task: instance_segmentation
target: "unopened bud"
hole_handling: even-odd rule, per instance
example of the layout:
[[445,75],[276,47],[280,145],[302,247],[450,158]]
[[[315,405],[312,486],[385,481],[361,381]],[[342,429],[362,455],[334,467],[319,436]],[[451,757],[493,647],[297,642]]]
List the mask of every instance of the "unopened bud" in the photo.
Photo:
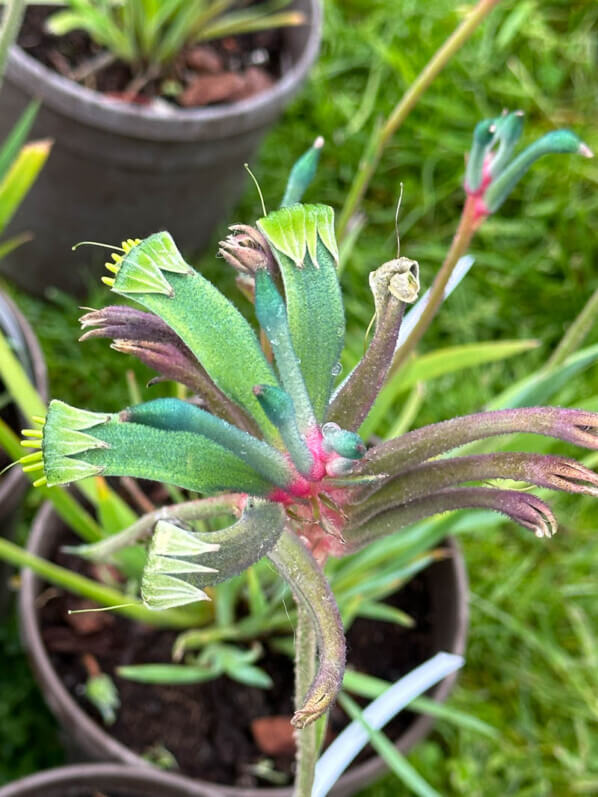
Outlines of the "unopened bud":
[[417,261],[404,257],[400,257],[385,263],[369,275],[369,283],[374,297],[376,313],[379,318],[387,303],[389,294],[393,296],[400,301],[407,303],[412,303],[417,299],[419,291],[419,265]]
[[253,275],[259,268],[267,268],[272,274],[275,268],[275,262],[268,243],[263,235],[256,229],[248,225],[234,225],[230,227],[232,234],[219,243],[219,254],[234,268],[241,273]]

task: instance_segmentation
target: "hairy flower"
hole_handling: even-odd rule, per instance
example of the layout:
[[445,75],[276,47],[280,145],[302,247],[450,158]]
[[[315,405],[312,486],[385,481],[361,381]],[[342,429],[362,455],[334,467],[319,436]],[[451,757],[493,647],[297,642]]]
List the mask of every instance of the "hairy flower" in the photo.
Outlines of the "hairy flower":
[[[184,260],[166,231],[127,245],[110,268],[114,276],[107,283],[113,292],[145,308],[109,307],[83,315],[84,337],[109,337],[118,350],[132,352],[167,378],[178,379],[204,396],[207,410],[178,399],[157,399],[116,413],[89,413],[53,400],[42,429],[27,431],[25,445],[42,449],[22,458],[25,469],[43,473],[37,483],[64,484],[93,474],[128,475],[168,482],[208,496],[232,491],[230,511],[238,520],[224,531],[202,533],[180,526],[192,518],[185,503],[157,523],[143,582],[143,596],[148,605],[163,608],[206,598],[203,588],[236,574],[266,554],[290,586],[314,626],[319,648],[319,670],[293,720],[301,728],[325,712],[340,687],[344,662],[344,640],[338,610],[321,568],[327,558],[358,550],[370,541],[420,519],[456,509],[481,507],[500,512],[541,537],[551,537],[557,524],[548,506],[527,492],[491,488],[474,483],[495,478],[595,496],[598,491],[598,476],[571,458],[514,452],[436,458],[472,441],[519,432],[534,433],[598,449],[598,414],[575,410],[536,407],[475,414],[428,426],[368,449],[358,432],[391,369],[405,306],[418,296],[418,263],[403,257],[387,262],[369,275],[375,308],[375,332],[365,355],[335,392],[334,383],[344,342],[345,318],[337,272],[338,253],[331,207],[294,203],[264,216],[252,227],[239,224],[221,245],[222,256],[250,280],[261,338],[233,304]],[[589,152],[574,135],[565,131],[549,134],[511,162],[512,151],[521,131],[521,114],[514,113],[478,125],[466,174],[466,188],[482,216],[494,211],[531,162],[547,151]],[[148,532],[142,521],[109,541],[111,553]],[[295,176],[296,184],[289,196],[298,193],[318,154],[316,145]]]
[[593,153],[585,143],[572,131],[562,129],[550,132],[534,142],[513,159],[512,155],[523,130],[524,115],[522,111],[505,112],[499,117],[483,120],[475,128],[472,145],[467,164],[464,186],[468,196],[474,199],[478,218],[482,219],[498,210],[515,186],[536,160],[546,154],[559,153],[579,154],[587,158],[593,157]]

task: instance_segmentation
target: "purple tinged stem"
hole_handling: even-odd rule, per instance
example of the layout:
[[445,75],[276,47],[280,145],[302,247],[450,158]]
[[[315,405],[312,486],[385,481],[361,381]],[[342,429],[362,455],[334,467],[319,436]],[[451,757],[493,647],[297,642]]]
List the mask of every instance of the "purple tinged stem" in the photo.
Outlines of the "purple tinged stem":
[[360,464],[354,469],[354,473],[372,474],[387,473],[395,474],[429,459],[471,442],[495,436],[516,433],[532,433],[551,437],[591,449],[598,449],[598,414],[581,410],[546,407],[532,407],[484,412],[455,418],[419,428],[369,450]]
[[398,475],[361,502],[355,505],[352,515],[358,523],[363,523],[373,516],[394,506],[412,501],[462,483],[492,479],[505,479],[525,482],[544,488],[598,496],[598,475],[576,461],[565,457],[514,452],[502,452],[491,454],[459,457],[424,463]]
[[365,354],[331,403],[326,417],[327,421],[337,423],[343,429],[354,431],[358,429],[367,416],[388,375],[393,358],[406,303],[390,295],[384,311],[376,326],[375,333]]
[[549,506],[532,494],[509,490],[503,490],[479,487],[445,489],[413,501],[395,506],[373,517],[368,521],[362,524],[352,522],[342,532],[348,544],[348,552],[355,552],[380,537],[386,536],[421,520],[450,511],[475,508],[492,510],[503,514],[523,527],[531,530],[539,537],[550,537],[557,531],[557,522]]
[[315,677],[306,694],[301,696],[302,702],[296,709],[292,722],[295,727],[301,729],[315,721],[329,709],[341,687],[345,665],[345,638],[339,611],[329,584],[321,568],[296,534],[289,530],[285,530],[268,556],[281,576],[289,585],[297,602],[310,618],[316,636],[318,652],[318,667]]

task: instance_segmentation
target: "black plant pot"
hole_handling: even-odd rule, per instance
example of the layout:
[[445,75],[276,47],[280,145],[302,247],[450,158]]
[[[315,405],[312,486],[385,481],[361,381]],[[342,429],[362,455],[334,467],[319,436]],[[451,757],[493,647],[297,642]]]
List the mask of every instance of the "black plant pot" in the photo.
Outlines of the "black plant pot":
[[[46,700],[65,732],[67,746],[72,751],[74,746],[90,760],[114,760],[136,767],[149,766],[145,760],[111,736],[84,711],[66,689],[52,663],[43,642],[39,620],[37,598],[42,588],[41,582],[31,571],[25,570],[22,576],[19,611],[21,635],[39,684]],[[434,652],[442,650],[460,655],[464,654],[468,619],[467,602],[468,589],[464,561],[454,540],[449,539],[446,544],[451,553],[450,557],[437,562],[426,571],[426,582],[429,591],[431,614],[434,618],[432,635]],[[52,557],[65,530],[64,525],[54,513],[50,504],[46,503],[36,516],[28,542],[29,551],[45,558]],[[331,797],[348,797],[384,774],[385,766],[380,758],[374,757],[363,763],[355,766],[342,776],[330,793]],[[187,779],[190,791],[195,797],[201,797],[206,791],[219,797],[292,797],[292,788],[243,788]],[[433,718],[420,714],[396,742],[398,749],[405,753],[428,734],[433,724]],[[430,691],[430,697],[443,702],[457,679],[453,673]]]
[[43,101],[32,134],[54,139],[52,154],[36,182],[36,188],[24,201],[8,231],[31,230],[36,237],[26,248],[16,250],[1,264],[0,269],[25,289],[41,295],[49,285],[81,294],[88,283],[90,269],[99,274],[102,253],[88,247],[72,252],[74,242],[97,239],[111,244],[168,228],[183,251],[196,253],[206,246],[215,227],[239,197],[247,174],[243,166],[254,154],[262,138],[300,86],[318,53],[321,29],[320,0],[295,0],[293,6],[306,14],[308,24],[283,30],[283,75],[271,88],[244,101],[198,109],[173,108],[163,115],[150,109],[109,98],[56,74],[15,46],[10,54],[0,104],[0,140],[6,135],[32,97]]

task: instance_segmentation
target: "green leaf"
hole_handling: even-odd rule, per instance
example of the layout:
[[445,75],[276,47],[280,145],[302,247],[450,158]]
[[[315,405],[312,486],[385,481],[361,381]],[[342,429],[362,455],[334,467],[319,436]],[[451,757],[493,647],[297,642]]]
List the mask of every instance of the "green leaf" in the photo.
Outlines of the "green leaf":
[[344,340],[344,312],[336,268],[338,252],[334,235],[334,216],[331,208],[321,205],[303,205],[297,204],[271,213],[257,222],[259,228],[271,244],[282,274],[290,329],[293,346],[317,420],[322,422],[328,404]]
[[215,668],[186,665],[168,664],[158,664],[146,664],[119,666],[116,671],[119,676],[128,680],[148,684],[185,685],[205,682],[219,677],[221,673]]
[[364,717],[359,707],[348,695],[341,693],[337,699],[351,719],[359,722],[367,732],[371,745],[381,757],[390,769],[412,792],[420,797],[441,797],[441,795],[426,782],[382,732],[371,727]]
[[32,239],[32,235],[29,233],[23,233],[13,237],[0,243],[0,261],[4,258],[18,247]]
[[[500,731],[494,727],[476,717],[456,709],[449,705],[435,701],[420,695],[409,704],[409,709],[418,713],[425,714],[449,722],[455,726],[477,733],[491,739],[500,739]],[[348,669],[345,673],[342,688],[359,696],[372,700],[383,694],[392,684],[386,680],[374,677],[363,673]]]
[[487,406],[489,410],[531,406],[543,404],[580,372],[592,365],[598,360],[598,343],[574,353],[557,367],[542,369],[519,381],[512,385],[492,400]]
[[412,617],[405,612],[395,607],[380,602],[364,600],[360,602],[354,616],[397,624],[406,627],[414,627],[415,623]]
[[50,152],[51,142],[46,140],[31,143],[24,146],[0,183],[0,232],[4,229],[16,212],[20,204],[33,184],[44,164]]
[[300,156],[291,169],[283,198],[281,202],[281,207],[286,207],[300,202],[305,192],[315,176],[320,155],[324,142],[323,138],[318,137],[310,148]]
[[101,673],[100,674],[90,677],[85,684],[85,696],[95,707],[100,712],[103,721],[105,725],[111,725],[116,721],[117,715],[117,711],[120,706],[120,701],[118,691],[113,681],[107,673]]
[[268,689],[273,686],[273,682],[270,676],[263,670],[257,667],[248,664],[235,667],[226,673],[235,680],[250,686],[259,688]]
[[253,330],[236,308],[207,280],[185,263],[169,233],[163,232],[151,236],[132,248],[122,260],[112,288],[115,293],[132,299],[161,317],[191,350],[219,388],[253,415],[271,439],[277,439],[276,433],[266,418],[252,391],[255,384],[277,385],[277,380],[260,347]]
[[2,180],[19,153],[27,138],[34,122],[39,109],[40,101],[35,101],[30,103],[20,117],[3,143],[0,149],[0,180]]
[[261,584],[259,575],[256,566],[252,566],[246,570],[247,588],[247,595],[250,611],[250,615],[257,616],[264,614],[268,611],[269,606],[267,598]]
[[282,12],[277,14],[264,15],[248,12],[232,12],[221,19],[205,27],[197,37],[198,40],[207,40],[277,28],[305,24],[305,17],[301,12],[295,11]]
[[460,345],[434,351],[416,358],[390,378],[380,393],[368,417],[360,429],[361,436],[367,440],[376,430],[381,421],[387,414],[398,397],[412,388],[419,382],[423,383],[447,374],[457,372],[463,369],[501,360],[514,356],[537,347],[539,342],[533,340],[486,342]]

